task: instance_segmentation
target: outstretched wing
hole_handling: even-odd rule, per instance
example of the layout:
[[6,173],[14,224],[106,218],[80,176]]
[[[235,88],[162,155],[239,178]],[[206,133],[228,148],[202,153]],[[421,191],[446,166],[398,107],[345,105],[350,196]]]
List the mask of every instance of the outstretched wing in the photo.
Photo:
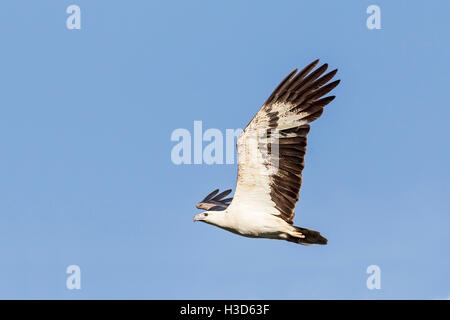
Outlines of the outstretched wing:
[[339,80],[329,83],[336,73],[336,69],[324,75],[328,66],[325,64],[313,71],[318,63],[317,59],[298,73],[296,68],[281,82],[241,134],[238,139],[237,145],[239,162],[237,184],[233,201],[229,208],[230,212],[238,208],[237,213],[246,211],[278,215],[291,225],[295,214],[294,209],[299,198],[307,141],[307,135],[310,129],[309,123],[319,118],[325,106],[333,100],[334,96],[323,97],[339,84]]
[[231,189],[224,191],[219,194],[218,195],[219,189],[216,189],[205,197],[205,198],[195,206],[199,209],[200,209],[212,211],[221,211],[226,209],[229,205],[233,198],[223,198],[230,194],[232,190]]

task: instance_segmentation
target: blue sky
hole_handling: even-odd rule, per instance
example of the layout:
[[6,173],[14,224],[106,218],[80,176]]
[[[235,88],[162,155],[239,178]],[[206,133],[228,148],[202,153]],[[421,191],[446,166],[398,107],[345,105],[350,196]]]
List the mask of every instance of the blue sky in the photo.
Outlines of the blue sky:
[[[117,299],[220,299],[355,299],[448,298],[450,294],[450,225],[449,115],[449,1],[197,1],[40,1],[3,1],[0,7],[1,57],[0,134],[0,298]],[[295,224],[319,230],[329,239],[329,245],[305,247],[285,242],[242,238],[205,224],[193,224],[194,204],[215,188],[234,188],[237,165],[174,165],[171,160],[171,133],[178,128],[193,129],[194,120],[202,120],[204,128],[243,128],[279,82],[294,67],[301,67],[317,58],[339,69],[340,86],[334,91],[337,97],[311,129],[300,201],[297,206]],[[73,3],[81,7],[82,30],[66,29],[66,8]],[[66,289],[66,267],[74,264],[81,267],[81,290]],[[366,289],[366,268],[373,263],[381,268],[381,290]],[[366,8],[372,4],[380,5],[382,30],[368,30]]]

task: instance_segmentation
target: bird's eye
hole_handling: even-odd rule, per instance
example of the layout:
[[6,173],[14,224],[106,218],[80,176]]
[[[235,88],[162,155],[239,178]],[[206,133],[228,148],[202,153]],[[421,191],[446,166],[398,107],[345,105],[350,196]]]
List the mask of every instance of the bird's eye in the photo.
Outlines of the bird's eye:
[[207,217],[208,215],[208,213],[204,213],[204,216]]

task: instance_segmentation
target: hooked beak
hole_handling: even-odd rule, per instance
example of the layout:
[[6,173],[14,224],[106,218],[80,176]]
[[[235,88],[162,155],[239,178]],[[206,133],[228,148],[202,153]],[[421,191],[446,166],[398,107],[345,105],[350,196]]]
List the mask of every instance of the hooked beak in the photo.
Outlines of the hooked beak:
[[193,220],[194,222],[204,220],[205,217],[203,213],[199,214],[198,214],[194,216]]

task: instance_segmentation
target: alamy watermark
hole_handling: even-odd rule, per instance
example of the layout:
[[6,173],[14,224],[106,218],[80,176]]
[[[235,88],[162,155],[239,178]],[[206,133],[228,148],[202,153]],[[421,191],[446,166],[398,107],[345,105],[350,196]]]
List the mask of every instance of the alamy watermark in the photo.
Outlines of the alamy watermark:
[[379,266],[377,265],[371,265],[367,267],[366,272],[366,273],[371,275],[366,279],[366,285],[369,290],[372,290],[377,289],[377,290],[381,289],[381,270]]
[[77,265],[69,265],[66,270],[66,273],[70,275],[66,278],[66,288],[69,290],[75,290],[73,289],[80,290],[81,288],[81,268]]
[[[243,131],[242,129],[225,129],[225,133],[218,129],[214,128],[210,128],[204,131],[202,121],[194,121],[192,133],[189,129],[181,128],[176,129],[172,132],[170,140],[177,143],[171,148],[171,160],[175,165],[188,164],[234,164],[237,162],[236,145],[239,137]],[[239,150],[240,154],[239,161],[244,162],[258,162],[267,165],[269,163],[271,168],[278,168],[279,156],[279,132],[276,130],[253,130],[252,133],[247,133],[245,137],[245,142],[240,145]]]
[[70,15],[66,18],[66,25],[67,29],[72,30],[80,30],[81,28],[81,10],[79,6],[77,5],[71,5],[66,9],[66,13]]
[[366,23],[366,25],[369,30],[372,30],[377,29],[377,30],[381,29],[381,10],[379,6],[377,5],[371,5],[366,9],[366,13],[371,15],[367,18]]

